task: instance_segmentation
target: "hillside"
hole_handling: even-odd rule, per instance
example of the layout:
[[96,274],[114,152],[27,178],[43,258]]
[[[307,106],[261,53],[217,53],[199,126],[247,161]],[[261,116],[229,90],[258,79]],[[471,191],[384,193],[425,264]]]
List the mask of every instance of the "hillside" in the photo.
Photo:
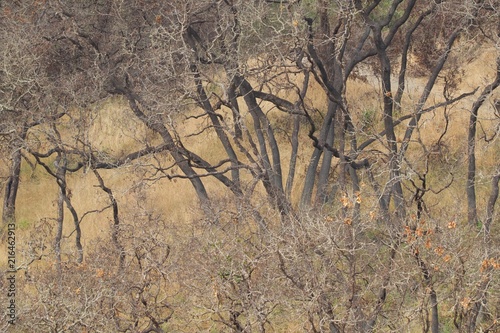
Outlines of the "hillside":
[[496,3],[397,0],[367,1],[175,1],[21,2],[0,5],[0,39],[6,50],[0,54],[0,134],[3,225],[0,262],[0,303],[8,305],[0,323],[0,332],[338,332],[494,332],[500,328],[500,226],[498,222],[500,98],[500,65]]

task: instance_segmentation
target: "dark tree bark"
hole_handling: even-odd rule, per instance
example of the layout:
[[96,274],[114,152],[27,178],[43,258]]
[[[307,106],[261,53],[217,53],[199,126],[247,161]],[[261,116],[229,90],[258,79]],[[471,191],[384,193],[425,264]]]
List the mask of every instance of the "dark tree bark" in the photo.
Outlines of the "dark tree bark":
[[241,115],[238,100],[237,101],[236,86],[234,80],[231,80],[231,82],[228,89],[228,97],[231,108],[231,109],[233,116],[234,136],[236,140],[241,140],[243,136],[243,132],[241,124]]
[[471,110],[471,114],[469,119],[468,136],[468,147],[467,151],[468,161],[467,184],[466,188],[468,207],[468,225],[476,225],[478,221],[477,218],[477,209],[475,185],[476,167],[475,149],[476,147],[476,129],[479,110],[488,96],[500,85],[500,58],[497,58],[496,63],[496,75],[494,80],[483,90],[478,98],[474,103]]
[[189,179],[195,190],[199,200],[202,206],[207,205],[209,200],[208,194],[202,181],[193,169],[189,164],[189,160],[182,154],[182,149],[176,145],[172,136],[166,127],[160,121],[145,115],[139,106],[136,99],[131,92],[129,92],[124,94],[127,98],[130,106],[135,115],[148,127],[160,135],[167,146],[171,155],[180,168]]
[[125,260],[125,250],[119,239],[119,234],[120,220],[119,213],[118,204],[112,190],[106,186],[102,177],[97,170],[98,169],[93,168],[93,172],[97,179],[99,183],[100,188],[107,194],[112,206],[113,213],[113,217],[112,236],[111,234],[113,244],[114,244],[118,252],[119,259],[119,263],[118,267],[120,271],[124,268]]
[[300,116],[294,114],[293,119],[293,127],[291,139],[291,144],[292,148],[290,156],[289,166],[289,170],[286,183],[285,189],[287,200],[291,200],[292,189],[294,184],[294,180],[296,171],[296,166],[298,154],[299,140],[300,120]]
[[[292,190],[294,183],[298,153],[299,143],[299,139],[300,125],[302,117],[298,114],[295,114],[292,119],[293,119],[293,127],[291,137],[291,151],[289,165],[289,170],[287,178],[285,190],[286,192],[286,196],[289,201],[291,200]],[[307,93],[309,86],[309,80],[310,74],[307,69],[303,69],[304,77],[302,88],[299,93],[299,100],[295,104],[293,109],[298,111],[300,107],[304,108],[304,99]]]
[[222,144],[227,155],[231,162],[231,174],[234,187],[233,192],[237,193],[241,193],[240,181],[239,166],[238,156],[237,156],[229,139],[225,132],[217,114],[213,108],[202,84],[201,77],[196,65],[193,63],[192,68],[197,91],[199,98],[199,102],[209,117],[212,124],[221,144]]
[[19,185],[21,167],[22,155],[20,147],[12,155],[11,159],[10,174],[7,180],[5,187],[3,208],[2,221],[4,225],[16,222],[16,202]]
[[488,293],[488,286],[491,281],[493,272],[492,271],[493,267],[487,267],[481,276],[481,281],[478,281],[477,286],[477,290],[474,295],[474,297],[470,304],[468,304],[468,308],[463,315],[459,331],[461,333],[473,333],[477,332],[477,327],[479,323],[481,315],[484,305],[486,305]]
[[5,186],[2,219],[3,224],[14,223],[16,222],[16,203],[18,191],[20,183],[20,179],[22,156],[22,146],[27,135],[28,131],[31,126],[23,121],[18,138],[14,138],[14,144],[11,160],[10,173]]
[[390,61],[386,51],[387,46],[382,37],[382,26],[375,26],[373,30],[377,51],[381,67],[381,72],[383,99],[383,104],[384,108],[383,113],[383,120],[387,146],[389,150],[389,162],[390,176],[388,189],[392,187],[397,214],[400,220],[404,219],[405,215],[405,206],[402,188],[401,184],[400,163],[398,159],[398,153],[396,137],[394,130],[393,107],[394,107],[391,86],[391,74],[392,70]]
[[[321,205],[327,203],[328,199],[329,192],[330,186],[329,182],[329,178],[333,153],[324,147],[322,155],[322,161],[318,176],[317,185],[316,202]],[[326,140],[326,144],[332,147],[334,146],[335,130],[337,126],[334,120],[332,120],[330,124]],[[335,120],[335,115],[338,108],[336,104],[329,102],[328,105],[328,114],[331,111],[333,119]],[[332,108],[334,110],[329,110]]]
[[[57,218],[58,226],[58,230],[56,234],[56,239],[55,243],[56,255],[60,264],[61,257],[60,254],[60,246],[62,238],[62,230],[64,218],[64,209],[61,202],[63,202],[71,213],[74,225],[76,253],[76,260],[79,264],[83,262],[83,247],[81,241],[82,234],[80,226],[80,220],[76,211],[71,201],[71,195],[68,188],[66,178],[68,170],[68,161],[66,151],[57,151],[57,156],[55,162],[54,161],[55,172],[45,163],[40,158],[51,156],[52,152],[46,154],[42,154],[31,151],[32,154],[40,165],[45,169],[47,173],[54,177],[59,188],[58,203],[58,214]],[[55,133],[59,140],[61,139],[60,135],[57,129],[53,127]]]
[[[65,195],[62,188],[60,187],[58,188],[57,207],[57,215],[56,219],[57,225],[56,233],[54,241],[54,247],[56,258],[56,262],[55,264],[57,269],[61,274],[61,244],[63,231],[64,219],[64,197]],[[63,177],[64,169],[58,168],[56,172],[57,177]],[[63,163],[62,159],[59,154],[56,158],[55,162],[59,165]]]
[[[268,194],[273,200],[282,214],[287,215],[291,212],[291,206],[286,197],[283,185],[281,164],[280,149],[275,137],[273,129],[270,122],[258,104],[252,86],[242,77],[238,77],[237,81],[241,94],[244,98],[244,100],[248,107],[249,112],[252,117],[255,132],[258,142],[259,151],[258,151],[265,173],[264,185]],[[272,164],[269,155],[267,146],[268,144],[271,152]]]
[[[332,158],[331,154],[323,155],[328,151],[324,148],[327,143],[333,146],[335,124],[333,122],[337,109],[336,105],[342,101],[339,91],[342,91],[343,84],[340,72],[335,78],[335,82],[332,82],[332,77],[335,73],[335,69],[339,68],[337,58],[335,55],[335,45],[331,39],[324,41],[324,45],[318,48],[312,43],[313,38],[312,19],[306,18],[309,30],[309,38],[308,51],[311,58],[320,71],[321,79],[315,74],[316,80],[328,87],[334,95],[334,100],[330,101],[321,128],[317,144],[312,153],[304,180],[304,184],[301,195],[300,205],[303,209],[309,207],[313,194],[314,185],[316,184],[316,176],[317,170],[321,157],[323,156],[320,174],[321,179],[317,186],[317,198],[319,202],[323,201],[326,196],[327,190],[327,181]],[[318,33],[322,39],[331,35],[328,13],[328,7],[325,1],[320,1],[318,10],[320,18],[320,27]],[[339,20],[336,31],[340,28],[341,23]]]
[[430,322],[431,333],[439,333],[439,318],[438,303],[437,294],[432,281],[432,276],[427,266],[423,260],[418,252],[418,249],[414,249],[414,255],[418,265],[422,273],[424,280],[424,287],[428,290],[429,294],[429,298],[431,310],[431,315]]
[[421,25],[422,21],[433,12],[436,6],[435,6],[421,14],[411,28],[407,32],[405,36],[405,40],[402,48],[401,61],[399,73],[398,78],[398,89],[394,98],[394,112],[397,116],[401,111],[401,105],[402,99],[404,95],[407,75],[408,55],[410,48],[413,34],[417,28]]
[[491,190],[486,210],[486,216],[484,228],[486,233],[486,237],[490,237],[491,224],[492,224],[495,207],[498,198],[499,192],[500,169],[496,169],[496,174],[492,177],[491,184]]
[[[320,36],[333,36],[333,38],[329,38],[323,41],[317,48],[319,57],[325,70],[326,74],[324,78],[333,86],[335,90],[341,93],[344,89],[344,83],[341,63],[347,42],[345,39],[337,42],[338,34],[343,24],[345,32],[349,30],[347,19],[343,18],[339,18],[336,26],[332,29],[330,25],[330,19],[327,1],[319,1],[318,6],[318,10],[320,18],[320,22],[317,34]],[[328,183],[333,156],[332,152],[325,148],[323,148],[321,164],[318,174],[316,196],[316,203],[323,204],[327,202],[329,193],[329,185]],[[335,122],[335,118],[339,109],[337,104],[328,100],[327,113],[333,118],[325,120],[328,124],[325,142],[329,147],[334,147],[335,135],[345,136],[345,132],[341,129],[335,130],[339,125]],[[341,167],[340,172],[344,172]]]

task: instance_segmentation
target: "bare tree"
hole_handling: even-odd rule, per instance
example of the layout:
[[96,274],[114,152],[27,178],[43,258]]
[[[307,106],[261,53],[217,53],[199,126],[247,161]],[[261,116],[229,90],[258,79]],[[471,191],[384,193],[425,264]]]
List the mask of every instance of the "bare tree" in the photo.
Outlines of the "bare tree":
[[[498,36],[490,33],[498,22],[498,1],[418,1],[414,0],[340,1],[252,1],[230,0],[173,1],[57,1],[1,3],[0,39],[12,52],[2,52],[0,75],[1,147],[11,155],[4,199],[3,221],[13,221],[22,160],[33,161],[58,184],[56,216],[45,220],[55,223],[47,234],[56,244],[50,249],[38,247],[25,266],[37,265],[33,258],[56,257],[55,269],[39,267],[31,282],[35,291],[25,308],[35,321],[21,323],[26,330],[156,332],[218,330],[236,332],[272,331],[363,332],[415,330],[434,333],[454,327],[461,332],[492,331],[498,328],[498,242],[495,209],[498,193],[498,172],[485,168],[491,188],[488,199],[476,201],[476,148],[496,142],[499,126],[484,130],[484,140],[478,140],[479,110],[499,84],[498,65],[495,78],[483,86],[463,88],[459,82],[468,61],[462,50],[469,42],[480,47],[498,43]],[[142,161],[140,185],[158,186],[162,179],[183,180],[193,188],[196,198],[184,198],[201,209],[175,240],[162,215],[138,205],[122,204],[102,170],[125,166]],[[154,137],[117,157],[99,148],[90,135],[98,103],[112,99],[126,105],[130,116]],[[91,170],[107,201],[85,211],[77,207],[67,184],[71,174],[81,174]],[[90,214],[109,214],[111,247],[91,245],[83,257],[81,221]],[[473,97],[467,140],[460,148],[450,127],[457,121],[455,112]],[[484,233],[478,236],[478,202],[486,202]],[[66,237],[74,237],[75,260],[67,254],[61,244]],[[64,235],[65,209],[69,210],[73,231]],[[468,184],[464,196],[457,194],[457,186],[462,182]],[[463,170],[461,155],[469,157],[468,171]],[[192,144],[201,139],[204,148]]]

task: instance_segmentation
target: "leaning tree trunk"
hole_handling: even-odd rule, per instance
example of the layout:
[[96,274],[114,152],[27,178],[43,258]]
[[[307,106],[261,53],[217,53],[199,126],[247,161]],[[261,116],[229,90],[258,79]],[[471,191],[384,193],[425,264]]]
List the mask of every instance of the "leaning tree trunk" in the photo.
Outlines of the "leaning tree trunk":
[[497,72],[494,81],[484,89],[479,97],[474,103],[470,115],[468,133],[468,163],[467,186],[466,188],[468,204],[468,221],[469,225],[475,225],[477,222],[477,209],[476,202],[475,183],[476,167],[475,154],[476,140],[475,136],[479,109],[487,98],[500,84],[500,57],[498,57],[496,61],[497,67]]
[[209,203],[209,197],[203,182],[191,166],[189,162],[182,153],[180,148],[177,147],[172,136],[166,127],[159,121],[151,119],[143,113],[138,104],[136,98],[131,94],[133,93],[127,91],[123,94],[127,97],[130,106],[135,116],[145,124],[149,128],[160,135],[166,144],[171,155],[179,167],[186,176],[189,179],[195,190],[201,205],[204,207]]

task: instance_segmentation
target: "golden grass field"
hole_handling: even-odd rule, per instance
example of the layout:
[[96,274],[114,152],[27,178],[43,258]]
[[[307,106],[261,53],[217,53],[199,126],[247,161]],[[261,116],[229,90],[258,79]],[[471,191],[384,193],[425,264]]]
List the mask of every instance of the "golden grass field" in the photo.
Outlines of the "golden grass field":
[[[178,223],[189,222],[196,210],[196,198],[193,190],[187,180],[170,181],[166,178],[155,182],[140,182],[145,169],[140,166],[149,162],[147,157],[138,162],[115,169],[101,171],[106,184],[112,188],[122,210],[140,203]],[[161,141],[136,119],[123,101],[113,98],[100,106],[88,137],[96,149],[104,151],[115,158],[121,157],[143,146],[144,142],[151,144]],[[21,184],[17,204],[17,215],[19,244],[23,244],[31,226],[41,219],[55,216],[57,189],[54,180],[38,167],[34,170],[23,161]],[[472,96],[448,110],[450,122],[448,132],[443,142],[448,161],[441,162],[440,168],[446,165],[457,173],[452,197],[433,196],[430,192],[428,201],[437,200],[442,209],[455,206],[459,202],[464,202],[464,192],[466,160],[465,150],[469,112],[473,102]],[[358,125],[367,114],[374,119],[374,131],[380,130],[381,108],[379,85],[372,85],[361,80],[350,80],[348,84],[346,94],[349,107]],[[73,203],[79,213],[102,208],[108,204],[106,194],[96,186],[97,182],[93,174],[80,172],[69,176],[68,183],[73,195]],[[186,137],[191,133],[200,130],[204,124],[202,120],[186,120],[179,116],[175,121],[180,135],[191,149],[211,162],[217,161],[224,151],[213,132],[206,132],[194,137]],[[466,67],[458,89],[468,91],[487,84],[493,78],[495,67],[495,49],[491,49],[470,60]],[[477,178],[479,206],[484,206],[485,191],[489,189],[488,179],[480,176],[495,167],[500,156],[500,147],[497,139],[490,144],[479,143],[477,151],[477,162],[481,170]],[[424,143],[435,142],[443,131],[445,124],[442,108],[422,116],[420,131],[414,134],[414,140],[420,140]],[[82,222],[84,245],[90,240],[109,233],[110,209],[100,213],[89,214]],[[301,142],[294,194],[300,191],[300,178],[304,175],[309,153],[310,143],[303,128],[304,137]],[[490,135],[497,121],[494,115],[493,101],[499,92],[489,98],[480,110],[480,119],[482,126]],[[425,78],[412,78],[407,85],[408,96],[403,100],[403,113],[415,103],[425,83]],[[312,84],[307,101],[314,108],[325,109],[326,99],[320,88]],[[289,145],[282,145],[283,175],[288,173]],[[74,230],[66,210],[65,235]],[[208,189],[222,189],[219,185],[207,180]],[[433,94],[429,100],[428,105],[442,101]],[[400,125],[396,131],[400,140],[404,133],[404,127]],[[435,173],[434,177],[446,176],[444,171]],[[442,88],[442,81],[434,89],[434,93]],[[137,203],[130,202],[142,198],[143,202]],[[73,242],[67,240],[65,245],[70,247]],[[5,164],[2,168],[3,174],[7,170]],[[421,153],[416,150],[409,153],[417,154]]]
[[[154,161],[151,156],[115,169],[100,171],[106,185],[112,189],[120,207],[122,216],[133,217],[138,208],[163,216],[165,220],[181,229],[185,226],[188,233],[192,219],[203,219],[197,207],[197,198],[188,180],[169,180],[165,178],[155,181],[142,181],[148,175],[146,166]],[[465,182],[467,165],[466,146],[469,112],[475,96],[462,101],[448,110],[449,120],[448,134],[444,137],[442,150],[436,150],[436,159],[429,177],[429,186],[439,189],[452,171],[455,177],[451,190],[441,194],[427,193],[426,203],[433,206],[433,211],[450,215],[450,219],[463,219],[466,214]],[[95,149],[104,151],[113,158],[120,158],[148,144],[159,144],[160,139],[135,118],[124,102],[119,99],[112,99],[98,106],[89,137]],[[20,255],[29,242],[33,227],[40,221],[56,217],[57,184],[40,166],[33,170],[27,163],[23,162],[17,205],[17,245]],[[364,80],[350,80],[346,92],[348,104],[356,124],[362,124],[363,118],[370,117],[375,123],[370,133],[381,131],[381,106],[379,86]],[[97,185],[97,181],[91,172],[79,172],[68,176],[68,185],[72,193],[72,201],[80,216],[86,212],[102,209],[108,205],[108,197]],[[188,135],[199,130],[205,125],[203,120],[186,119],[180,116],[173,120],[180,136],[188,147],[211,162],[216,162],[223,153],[223,149],[214,133],[208,131],[193,137]],[[484,207],[489,189],[489,176],[500,160],[500,142],[494,139],[490,144],[478,140],[477,155],[478,174],[477,179],[478,207]],[[458,87],[458,91],[467,91],[487,85],[493,78],[495,69],[495,50],[491,49],[470,60]],[[109,240],[112,222],[111,209],[100,212],[89,213],[81,223],[84,250],[96,239]],[[438,109],[423,116],[419,129],[414,135],[414,142],[420,141],[428,146],[440,137],[445,127],[444,110]],[[293,200],[297,204],[301,187],[300,179],[304,176],[309,158],[311,141],[307,138],[307,129],[303,128]],[[491,136],[499,120],[494,115],[493,100],[500,97],[500,92],[494,92],[479,111],[482,128]],[[408,84],[408,95],[403,101],[402,112],[414,105],[425,83],[425,78],[415,77]],[[74,229],[70,214],[66,208],[64,227],[65,238],[62,245],[63,253],[70,255],[74,252]],[[320,88],[313,83],[306,102],[316,109],[324,110],[327,102]],[[226,190],[218,183],[207,178],[206,185],[209,193],[217,193],[222,199]],[[289,145],[283,144],[282,156],[284,179],[288,173]],[[437,85],[427,105],[442,102],[438,96],[443,86],[442,80]],[[423,152],[416,144],[409,154],[415,161]],[[404,136],[404,125],[400,125],[397,130],[398,141]],[[4,164],[0,170],[4,176],[8,169]],[[292,321],[285,331],[295,330]],[[370,149],[380,147],[381,143],[375,143]],[[5,265],[5,260],[2,255],[0,265]],[[1,244],[0,250],[5,252],[5,244]],[[280,140],[287,140],[286,136],[278,136]],[[169,161],[168,157],[160,156],[165,161]],[[285,120],[283,127],[289,126]],[[424,165],[417,165],[421,170]],[[63,133],[69,137],[71,133]]]

